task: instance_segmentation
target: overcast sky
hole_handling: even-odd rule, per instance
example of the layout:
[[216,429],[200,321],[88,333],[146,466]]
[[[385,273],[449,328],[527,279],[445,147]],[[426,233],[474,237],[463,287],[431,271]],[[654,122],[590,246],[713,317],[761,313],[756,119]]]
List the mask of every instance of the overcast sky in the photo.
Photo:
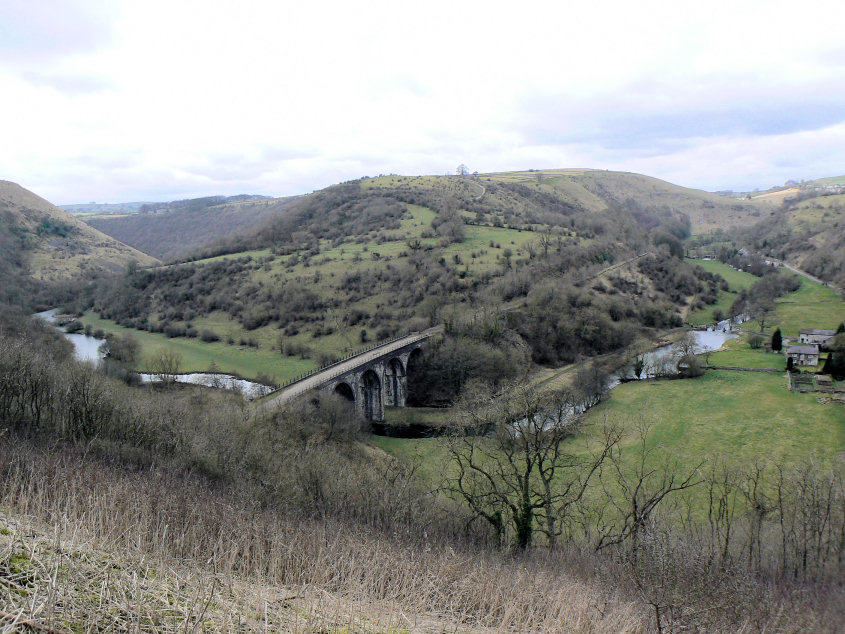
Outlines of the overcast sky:
[[785,181],[845,174],[845,2],[528,2],[353,2],[229,0],[0,0],[0,179],[15,181],[56,203],[164,200],[218,194],[297,195],[341,181],[382,173],[443,174],[463,163],[476,172],[564,167],[587,167],[644,173],[686,186],[712,190],[765,188]]

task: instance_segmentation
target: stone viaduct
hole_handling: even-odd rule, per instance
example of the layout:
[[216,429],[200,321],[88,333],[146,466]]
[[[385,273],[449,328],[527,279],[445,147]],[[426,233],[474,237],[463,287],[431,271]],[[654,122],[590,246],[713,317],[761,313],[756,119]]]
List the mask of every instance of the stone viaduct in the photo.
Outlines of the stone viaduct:
[[333,392],[352,402],[361,415],[370,420],[383,421],[385,406],[405,407],[407,392],[407,369],[422,352],[428,338],[441,330],[436,328],[424,332],[412,334],[373,348],[334,364],[292,383],[271,396],[258,409],[264,409],[284,403],[312,389]]
[[424,345],[424,340],[419,340],[395,350],[383,353],[379,357],[362,363],[355,368],[327,380],[319,389],[334,392],[353,402],[360,413],[369,420],[380,421],[384,420],[384,406],[404,407],[406,403],[407,389],[407,370],[409,362],[413,363],[412,357],[420,354]]

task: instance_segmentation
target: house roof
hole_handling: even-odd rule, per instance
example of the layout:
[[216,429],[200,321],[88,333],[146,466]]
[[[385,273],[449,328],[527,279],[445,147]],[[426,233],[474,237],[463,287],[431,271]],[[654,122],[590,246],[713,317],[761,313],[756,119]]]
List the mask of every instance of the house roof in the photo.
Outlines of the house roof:
[[799,334],[821,335],[832,336],[836,334],[834,330],[818,329],[800,329]]
[[788,354],[819,354],[819,348],[814,345],[800,345],[796,346],[791,346],[787,347],[786,352]]

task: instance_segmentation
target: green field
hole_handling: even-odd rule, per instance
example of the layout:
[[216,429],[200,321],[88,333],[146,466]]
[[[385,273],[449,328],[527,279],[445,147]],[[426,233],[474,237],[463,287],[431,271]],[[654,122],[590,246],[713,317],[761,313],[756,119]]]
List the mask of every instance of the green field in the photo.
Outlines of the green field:
[[813,183],[820,186],[827,185],[845,185],[845,176],[836,176],[834,177],[829,177],[817,179],[814,180]]
[[140,355],[134,369],[141,371],[149,371],[151,362],[161,351],[170,349],[182,356],[179,372],[200,372],[208,370],[212,362],[217,366],[218,371],[237,375],[245,378],[255,378],[260,372],[280,383],[316,367],[315,361],[283,356],[276,352],[269,350],[230,345],[223,342],[205,343],[195,338],[169,338],[165,335],[124,328],[109,320],[102,319],[95,313],[89,313],[81,318],[82,323],[111,334],[130,334],[137,339],[141,346]]
[[372,435],[368,440],[370,444],[384,451],[405,463],[416,468],[420,476],[434,489],[441,483],[450,463],[448,454],[443,446],[442,438],[432,438],[406,439]]
[[[797,337],[800,328],[811,328],[834,329],[845,320],[845,302],[835,290],[798,275],[802,286],[797,290],[777,299],[775,310],[767,320],[767,332],[771,332],[779,326],[784,336]],[[730,292],[720,291],[717,303],[689,313],[687,317],[688,322],[694,325],[708,324],[713,323],[713,311],[718,308],[727,313],[739,290],[748,288],[760,278],[744,272],[737,271],[728,265],[715,261],[694,260],[686,259],[690,263],[699,265],[706,270],[720,275],[729,283]],[[788,275],[796,274],[784,271]]]
[[[814,394],[793,393],[787,390],[785,374],[709,370],[702,378],[682,380],[655,380],[625,383],[614,388],[606,400],[587,414],[587,421],[598,424],[607,418],[618,422],[627,428],[626,446],[633,448],[635,441],[633,425],[642,420],[651,425],[650,443],[659,446],[688,466],[696,465],[703,457],[720,455],[739,466],[756,459],[783,459],[789,463],[812,453],[828,458],[845,451],[845,406],[819,403]],[[444,454],[436,439],[407,439],[372,437],[371,443],[402,459],[426,459],[441,464]],[[749,363],[745,352],[728,351],[713,354],[712,362],[726,365],[741,358],[751,367],[770,367],[762,362]],[[777,360],[783,365],[782,356],[753,352],[746,354]]]
[[801,394],[788,391],[784,374],[710,370],[702,377],[690,380],[631,382],[614,389],[609,400],[591,411],[588,417],[595,422],[606,416],[628,422],[640,418],[652,424],[651,442],[660,445],[685,464],[692,466],[706,456],[721,455],[738,466],[760,459],[794,461],[813,453],[829,459],[845,450],[845,406],[818,403],[814,394]]
[[762,349],[751,349],[746,337],[728,340],[722,350],[709,354],[709,363],[713,365],[755,368],[772,368],[785,371],[786,365],[784,353],[768,353]]
[[799,289],[776,300],[776,308],[774,314],[768,320],[772,330],[776,327],[780,327],[784,336],[797,337],[800,328],[836,329],[845,319],[845,301],[832,289],[800,276],[802,283]]
[[392,425],[409,425],[413,424],[442,425],[446,423],[451,410],[443,408],[411,407],[387,407],[385,410],[385,423]]
[[709,272],[718,274],[726,280],[729,286],[729,291],[719,291],[718,299],[716,303],[697,310],[691,310],[686,318],[690,324],[697,325],[712,324],[715,320],[712,315],[716,309],[720,309],[723,313],[727,315],[731,306],[740,290],[749,288],[758,278],[748,273],[736,270],[730,266],[714,260],[700,260],[685,258],[688,263],[699,266]]
[[736,291],[749,288],[755,282],[759,279],[753,275],[742,271],[738,271],[729,265],[715,260],[698,260],[688,258],[684,259],[691,264],[696,265],[709,272],[718,274],[724,278],[728,283],[732,291]]

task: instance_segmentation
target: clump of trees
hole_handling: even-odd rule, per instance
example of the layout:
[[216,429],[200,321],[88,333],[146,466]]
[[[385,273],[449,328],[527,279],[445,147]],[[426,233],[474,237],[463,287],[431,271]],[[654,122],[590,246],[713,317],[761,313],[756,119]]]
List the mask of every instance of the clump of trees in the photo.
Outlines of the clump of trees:
[[589,356],[619,349],[632,342],[635,334],[637,317],[651,310],[651,305],[644,305],[638,310],[628,298],[622,296],[604,297],[573,286],[548,283],[537,286],[528,298],[527,305],[507,313],[505,320],[506,325],[521,336],[530,348],[533,362],[547,365],[560,365],[571,362],[582,356]]
[[495,390],[506,381],[515,379],[527,372],[529,361],[526,348],[519,338],[510,333],[492,340],[486,340],[466,332],[456,332],[431,342],[419,361],[408,365],[408,401],[410,405],[425,406],[448,406],[456,401],[468,383],[481,380]]
[[766,275],[756,282],[750,288],[741,290],[734,301],[730,309],[731,317],[745,314],[759,322],[761,331],[765,330],[766,323],[775,307],[775,299],[798,289],[801,284],[801,280],[798,276],[787,274],[770,268]]

